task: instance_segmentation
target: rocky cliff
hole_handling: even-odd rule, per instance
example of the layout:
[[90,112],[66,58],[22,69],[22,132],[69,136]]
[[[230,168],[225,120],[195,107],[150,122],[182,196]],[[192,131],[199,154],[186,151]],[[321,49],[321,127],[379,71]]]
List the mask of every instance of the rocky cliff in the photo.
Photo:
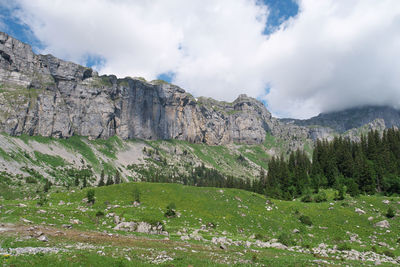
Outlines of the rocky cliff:
[[[51,55],[36,55],[29,46],[0,31],[0,131],[13,135],[29,134],[65,138],[74,135],[87,136],[92,139],[107,138],[116,135],[124,139],[140,138],[153,140],[158,139],[176,139],[213,145],[232,143],[257,144],[264,143],[266,136],[271,135],[284,145],[286,151],[304,147],[307,143],[312,146],[312,142],[318,138],[325,138],[329,139],[350,129],[348,136],[352,139],[359,131],[354,129],[366,124],[375,129],[400,125],[400,112],[391,108],[380,108],[372,107],[320,115],[308,120],[274,119],[262,103],[253,98],[241,95],[231,103],[201,97],[197,99],[177,86],[159,80],[148,82],[141,78],[128,77],[120,79],[112,75],[100,76],[93,70],[74,63],[61,60]],[[382,118],[384,123],[374,121]]]
[[0,33],[0,131],[13,135],[25,134],[58,137],[69,137],[73,135],[80,135],[92,138],[107,138],[116,134],[124,139],[134,138],[153,139],[177,139],[210,144],[223,144],[233,142],[250,143],[262,143],[272,123],[271,115],[261,102],[244,95],[239,96],[233,103],[220,102],[206,98],[196,99],[179,87],[160,81],[147,82],[139,78],[130,78],[118,79],[114,76],[100,76],[91,69],[47,55],[35,55],[30,46],[19,41],[4,33]]

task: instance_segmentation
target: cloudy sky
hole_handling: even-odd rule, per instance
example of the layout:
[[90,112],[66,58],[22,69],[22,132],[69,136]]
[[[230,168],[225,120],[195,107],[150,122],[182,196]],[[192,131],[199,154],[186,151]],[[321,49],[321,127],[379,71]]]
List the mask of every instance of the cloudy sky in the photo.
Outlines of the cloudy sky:
[[149,80],[161,78],[178,85],[196,96],[207,96],[222,100],[232,101],[240,94],[244,93],[262,100],[277,117],[307,118],[322,112],[326,112],[364,105],[385,105],[400,106],[400,0],[394,0],[235,0],[134,0],[18,0],[12,1],[0,0],[0,29],[33,46],[35,52],[52,55],[93,67],[102,74],[115,74],[120,77],[131,76],[141,76]]

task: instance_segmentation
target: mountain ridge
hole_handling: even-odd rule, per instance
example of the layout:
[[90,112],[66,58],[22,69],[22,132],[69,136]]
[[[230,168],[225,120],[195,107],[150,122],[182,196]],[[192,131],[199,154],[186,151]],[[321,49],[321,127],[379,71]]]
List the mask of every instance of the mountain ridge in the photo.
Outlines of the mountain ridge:
[[[211,145],[220,145],[232,143],[263,144],[269,134],[288,143],[288,150],[302,148],[306,142],[312,142],[319,138],[332,138],[336,135],[366,125],[371,129],[380,129],[400,125],[400,115],[387,108],[377,112],[357,112],[345,111],[319,115],[307,120],[285,119],[274,118],[262,102],[245,95],[240,95],[231,103],[204,97],[195,98],[180,87],[160,80],[147,82],[142,78],[118,78],[114,75],[105,75],[99,76],[97,72],[89,68],[59,59],[51,55],[36,55],[28,44],[23,43],[5,33],[0,32],[0,131],[12,135],[38,135],[50,137],[66,138],[75,135],[86,136],[92,139],[106,139],[115,135],[123,139],[139,138],[148,140],[167,139],[174,139]],[[358,119],[357,114],[365,114],[369,115]],[[384,123],[375,121],[383,118]]]

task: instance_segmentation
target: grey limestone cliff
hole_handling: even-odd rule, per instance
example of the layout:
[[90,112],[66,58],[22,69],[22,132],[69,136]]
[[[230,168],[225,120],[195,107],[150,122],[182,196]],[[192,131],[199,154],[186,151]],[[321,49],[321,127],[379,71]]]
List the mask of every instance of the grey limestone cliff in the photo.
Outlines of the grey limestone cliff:
[[206,98],[196,99],[179,87],[160,81],[147,82],[138,78],[130,78],[118,79],[114,76],[100,76],[91,69],[47,55],[36,55],[29,46],[4,33],[0,33],[0,131],[13,135],[25,134],[58,137],[62,138],[77,135],[87,136],[91,138],[107,138],[116,134],[125,139],[133,138],[154,139],[179,139],[194,142],[204,142],[208,144],[223,144],[233,142],[250,143],[262,143],[272,124],[272,117],[263,104],[252,98],[242,95],[232,103],[220,102]]
[[87,136],[92,139],[107,138],[116,135],[124,139],[138,138],[145,139],[176,139],[213,145],[225,144],[235,142],[249,144],[259,144],[265,141],[267,135],[271,135],[281,142],[286,144],[287,151],[303,147],[307,143],[311,145],[314,140],[324,138],[329,140],[340,133],[355,140],[360,133],[359,128],[366,124],[368,129],[380,129],[400,125],[400,112],[392,108],[384,107],[367,107],[320,115],[309,120],[275,119],[260,101],[242,94],[231,103],[201,97],[197,99],[177,86],[159,80],[148,82],[141,78],[127,78],[119,79],[114,75],[100,76],[92,69],[59,59],[51,55],[36,55],[29,46],[0,31],[0,131],[13,135],[29,134],[65,138],[75,135]]

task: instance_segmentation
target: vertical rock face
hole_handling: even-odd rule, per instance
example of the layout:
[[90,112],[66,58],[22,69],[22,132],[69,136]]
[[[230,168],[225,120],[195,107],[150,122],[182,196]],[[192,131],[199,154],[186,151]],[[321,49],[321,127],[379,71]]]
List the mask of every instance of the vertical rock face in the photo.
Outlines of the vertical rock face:
[[177,139],[210,144],[223,144],[231,142],[252,143],[262,143],[274,122],[271,116],[262,103],[252,98],[242,95],[232,103],[220,102],[205,98],[196,99],[179,87],[160,81],[149,82],[133,78],[118,79],[114,76],[99,76],[92,69],[58,59],[50,55],[37,55],[33,53],[31,47],[11,37],[4,33],[0,33],[0,131],[15,135],[26,134],[59,137],[68,137],[74,135],[88,136],[90,138],[107,138],[116,134],[124,139],[133,138],[156,139]]
[[29,46],[0,31],[0,131],[13,135],[23,134],[49,136],[63,138],[75,135],[87,136],[92,139],[99,138],[106,138],[117,135],[124,139],[136,138],[149,139],[176,139],[215,145],[235,142],[251,144],[264,143],[267,132],[287,144],[290,150],[301,148],[307,142],[312,144],[314,140],[323,138],[330,139],[339,133],[356,140],[360,130],[350,130],[366,124],[366,129],[384,129],[385,127],[400,126],[400,112],[392,108],[384,107],[374,107],[358,108],[321,115],[307,120],[274,119],[262,103],[253,98],[241,95],[231,103],[201,97],[196,99],[179,87],[159,80],[148,82],[141,78],[130,78],[118,79],[114,76],[100,76],[91,69],[47,55],[36,55]]

